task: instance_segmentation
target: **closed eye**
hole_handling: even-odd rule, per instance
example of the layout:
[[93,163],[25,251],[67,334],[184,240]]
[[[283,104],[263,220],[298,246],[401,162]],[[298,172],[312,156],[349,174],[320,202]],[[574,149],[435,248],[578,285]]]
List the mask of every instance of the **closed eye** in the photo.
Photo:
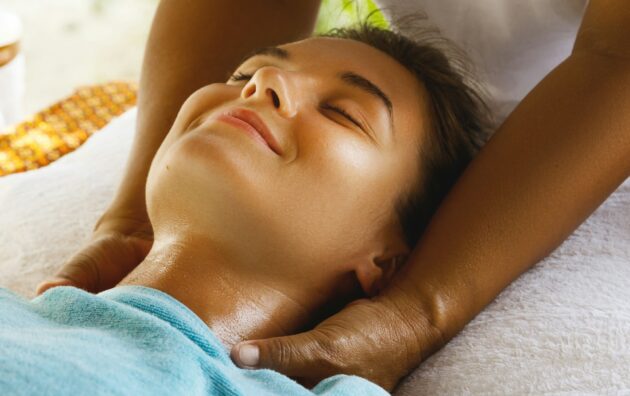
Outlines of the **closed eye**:
[[354,124],[363,130],[364,129],[361,123],[358,122],[358,121],[342,108],[326,103],[325,103],[320,106],[322,109],[334,111],[346,118]]
[[233,81],[235,82],[242,81],[246,81],[250,80],[253,76],[253,75],[240,72],[236,72],[229,77],[229,81]]

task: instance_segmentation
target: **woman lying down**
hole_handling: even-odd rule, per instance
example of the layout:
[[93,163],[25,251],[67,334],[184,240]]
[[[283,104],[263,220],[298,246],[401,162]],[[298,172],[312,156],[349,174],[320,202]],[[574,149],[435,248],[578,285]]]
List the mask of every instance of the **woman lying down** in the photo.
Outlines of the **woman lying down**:
[[[381,387],[359,377],[337,375],[324,380],[310,390],[276,371],[242,369],[233,364],[227,351],[240,340],[278,336],[303,331],[354,299],[376,295],[400,268],[439,202],[480,147],[486,124],[486,109],[479,97],[440,50],[381,29],[364,25],[271,48],[264,48],[247,57],[227,82],[204,86],[187,99],[152,162],[146,185],[147,208],[155,239],[147,258],[116,287],[95,295],[70,286],[54,287],[30,302],[5,289],[0,291],[0,388],[1,394],[282,394],[367,395],[388,394]],[[247,361],[247,348],[241,348],[243,361]]]

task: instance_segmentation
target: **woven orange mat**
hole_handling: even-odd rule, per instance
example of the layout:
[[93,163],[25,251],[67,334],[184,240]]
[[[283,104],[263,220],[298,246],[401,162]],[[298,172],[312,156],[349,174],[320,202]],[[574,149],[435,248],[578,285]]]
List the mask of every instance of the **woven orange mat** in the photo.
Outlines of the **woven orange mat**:
[[109,83],[80,87],[71,95],[6,130],[0,132],[0,176],[34,169],[45,166],[82,145],[91,135],[101,129],[112,119],[135,105],[137,97],[137,84],[131,82],[115,81]]

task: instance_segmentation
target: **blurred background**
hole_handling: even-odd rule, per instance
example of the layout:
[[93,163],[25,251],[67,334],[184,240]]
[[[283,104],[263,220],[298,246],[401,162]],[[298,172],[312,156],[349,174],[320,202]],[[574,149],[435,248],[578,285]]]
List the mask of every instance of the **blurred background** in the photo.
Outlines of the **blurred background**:
[[[22,112],[25,117],[46,107],[70,94],[81,85],[94,84],[115,80],[139,81],[143,53],[153,16],[160,0],[0,0],[0,12],[13,13],[21,19],[23,31],[19,48],[25,59],[25,92],[22,101]],[[335,26],[349,24],[377,9],[371,0],[322,0],[316,31],[321,32]],[[381,14],[373,15],[374,20],[385,23]]]

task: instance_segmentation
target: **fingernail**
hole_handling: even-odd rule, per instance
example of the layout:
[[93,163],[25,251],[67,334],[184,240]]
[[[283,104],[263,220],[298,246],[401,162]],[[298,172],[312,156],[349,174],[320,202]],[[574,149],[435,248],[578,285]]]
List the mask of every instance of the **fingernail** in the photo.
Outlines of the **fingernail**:
[[244,344],[239,347],[239,359],[242,364],[247,366],[254,367],[258,365],[259,359],[259,349],[256,345],[248,344]]

